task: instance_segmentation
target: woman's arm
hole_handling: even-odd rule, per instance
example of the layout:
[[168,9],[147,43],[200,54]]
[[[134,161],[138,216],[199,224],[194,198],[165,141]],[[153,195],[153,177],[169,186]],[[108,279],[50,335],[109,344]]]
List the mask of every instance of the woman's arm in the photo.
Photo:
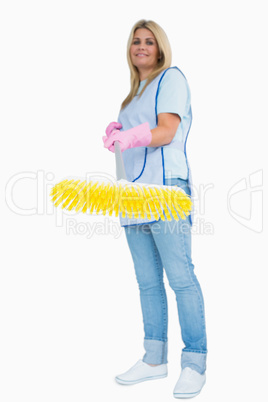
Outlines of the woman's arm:
[[174,137],[175,135],[181,120],[178,114],[172,113],[161,113],[159,114],[158,115],[158,123],[157,127],[151,130],[152,136],[152,140],[148,146],[152,147],[156,147],[166,145],[170,143]]
[[178,114],[172,113],[158,113],[158,124],[156,128],[150,130],[149,123],[147,122],[144,123],[125,131],[120,131],[116,129],[111,129],[111,133],[109,130],[111,126],[112,127],[114,123],[112,123],[107,127],[106,132],[106,137],[103,137],[104,146],[110,150],[110,151],[114,152],[114,142],[117,141],[120,143],[121,150],[123,151],[129,148],[132,148],[144,146],[157,147],[168,144],[171,142],[176,133],[178,127],[180,123],[180,118]]

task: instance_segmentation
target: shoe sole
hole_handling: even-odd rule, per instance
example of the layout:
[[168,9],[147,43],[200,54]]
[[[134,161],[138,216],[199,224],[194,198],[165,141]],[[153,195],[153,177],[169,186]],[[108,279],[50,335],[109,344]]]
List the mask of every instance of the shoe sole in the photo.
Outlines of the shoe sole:
[[121,385],[133,385],[142,382],[146,381],[151,380],[159,379],[167,377],[167,374],[163,375],[155,376],[143,378],[138,380],[130,381],[123,380],[117,377],[115,377],[116,382],[120,384]]
[[174,398],[183,399],[189,399],[194,397],[200,394],[201,391],[199,391],[195,393],[173,393]]

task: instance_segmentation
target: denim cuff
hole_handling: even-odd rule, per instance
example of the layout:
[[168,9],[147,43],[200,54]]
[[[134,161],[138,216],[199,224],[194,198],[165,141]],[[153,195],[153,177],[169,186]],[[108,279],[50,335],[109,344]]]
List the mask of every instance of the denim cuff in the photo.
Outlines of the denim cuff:
[[145,356],[144,354],[143,360],[145,363],[152,364],[166,364],[167,362],[167,341],[161,341],[157,340],[145,339],[144,342]]
[[183,351],[181,357],[181,368],[184,369],[185,367],[189,367],[194,370],[203,375],[206,370],[206,365],[207,353],[197,352],[189,352]]

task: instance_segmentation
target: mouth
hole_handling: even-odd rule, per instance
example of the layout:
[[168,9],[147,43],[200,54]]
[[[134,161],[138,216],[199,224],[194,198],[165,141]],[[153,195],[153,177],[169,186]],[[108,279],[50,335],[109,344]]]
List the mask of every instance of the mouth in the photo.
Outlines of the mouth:
[[148,55],[141,53],[136,54],[137,57],[145,57]]

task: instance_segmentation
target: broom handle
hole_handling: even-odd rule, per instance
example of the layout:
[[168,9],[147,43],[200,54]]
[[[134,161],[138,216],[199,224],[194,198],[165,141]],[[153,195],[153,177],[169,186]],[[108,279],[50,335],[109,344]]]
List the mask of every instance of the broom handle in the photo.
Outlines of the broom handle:
[[127,180],[124,164],[121,149],[118,141],[115,141],[114,145],[115,151],[116,169],[116,174],[117,180],[121,180],[122,179]]

